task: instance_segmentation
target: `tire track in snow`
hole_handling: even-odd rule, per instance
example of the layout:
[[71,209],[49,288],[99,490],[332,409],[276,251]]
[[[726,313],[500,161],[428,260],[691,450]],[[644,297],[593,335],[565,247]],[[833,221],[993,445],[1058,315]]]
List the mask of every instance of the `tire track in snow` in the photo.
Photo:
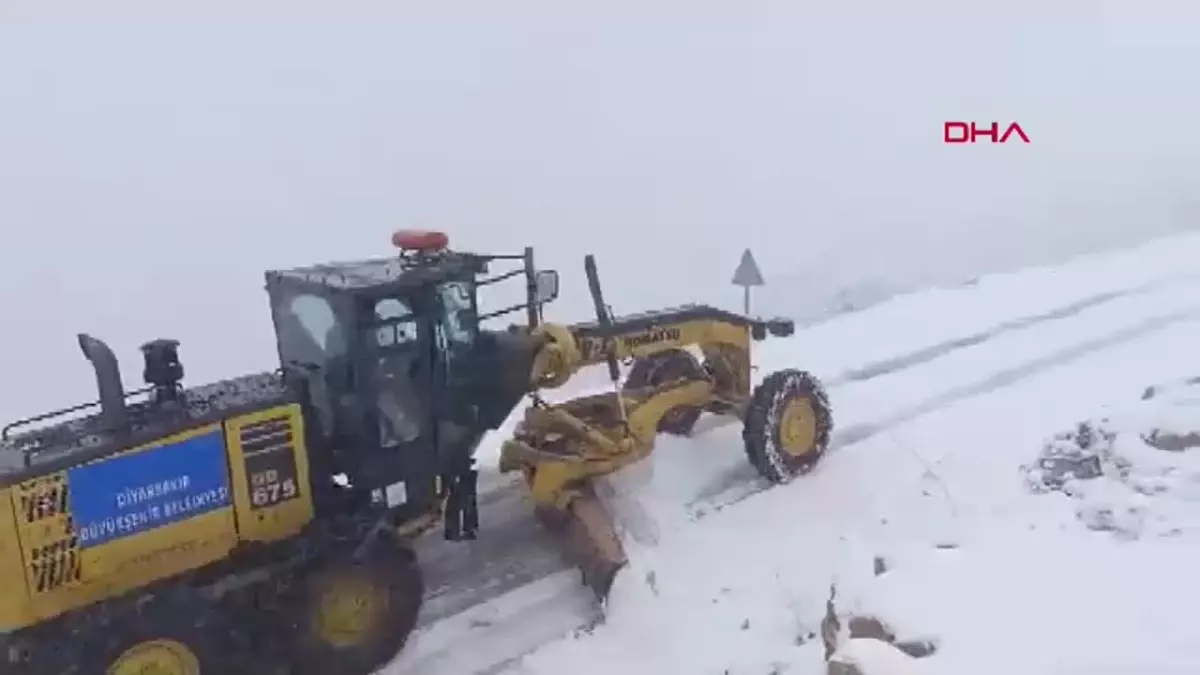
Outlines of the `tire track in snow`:
[[[985,394],[1015,384],[1053,368],[1068,364],[1095,353],[1145,336],[1184,322],[1200,321],[1200,307],[1193,307],[1144,320],[1134,325],[1108,333],[994,373],[976,382],[952,388],[896,412],[878,421],[855,424],[835,432],[829,446],[830,453],[846,449],[900,425],[969,398]],[[734,475],[728,475],[721,482],[726,487],[716,495],[691,502],[689,509],[695,517],[702,517],[707,509],[718,511],[774,487],[758,476],[752,467],[740,467]]]
[[[980,331],[845,370],[830,378],[823,378],[827,390],[831,393],[844,385],[861,383],[907,370],[928,363],[956,352],[981,345],[1002,337],[1046,324],[1076,317],[1084,312],[1118,300],[1150,292],[1168,284],[1192,278],[1188,277],[1170,278],[1129,288],[1092,295],[1047,311],[1006,320]],[[741,465],[713,481],[710,487],[700,492],[687,506],[689,511],[698,511],[722,500],[722,496],[729,490],[739,491],[748,483],[757,484],[758,476],[748,465]],[[837,442],[838,434],[835,430],[831,446]],[[765,487],[758,484],[758,492]]]
[[1129,296],[1148,292],[1161,284],[1148,284],[1138,287],[1097,294],[1046,312],[1004,321],[988,329],[965,336],[945,341],[900,355],[844,371],[827,382],[826,387],[831,388],[850,383],[866,381],[927,363],[949,353],[981,344],[1010,333],[1030,328],[1040,324],[1072,317],[1092,308]]

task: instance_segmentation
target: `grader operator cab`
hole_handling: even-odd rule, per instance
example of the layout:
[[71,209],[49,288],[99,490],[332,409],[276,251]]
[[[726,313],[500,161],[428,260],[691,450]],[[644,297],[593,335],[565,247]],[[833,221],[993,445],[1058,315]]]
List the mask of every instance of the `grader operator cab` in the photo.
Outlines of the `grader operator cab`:
[[[310,413],[306,419],[310,447],[330,449],[312,456],[321,463],[315,475],[342,478],[360,494],[378,490],[407,497],[396,504],[398,521],[423,514],[442,497],[446,497],[446,532],[449,539],[474,539],[478,525],[472,453],[486,432],[501,424],[526,394],[538,342],[526,333],[485,330],[480,323],[524,309],[529,326],[538,325],[542,306],[558,297],[558,273],[534,270],[532,248],[521,255],[480,255],[449,252],[444,234],[400,232],[392,237],[401,254],[395,258],[294,269],[266,274],[284,380],[300,388]],[[480,315],[476,289],[521,275],[526,283],[526,302]],[[485,279],[489,263],[506,260],[523,262],[521,268]]]
[[[0,632],[0,675],[212,675],[217,674],[368,675],[400,653],[417,621],[424,586],[411,544],[440,521],[446,540],[479,537],[474,452],[487,431],[497,429],[526,397],[533,399],[514,434],[501,448],[500,470],[522,474],[538,518],[560,538],[587,585],[602,599],[626,559],[620,542],[592,488],[594,480],[648,455],[659,432],[687,435],[704,412],[741,420],[746,454],[762,476],[783,483],[812,466],[826,449],[831,424],[828,403],[818,381],[803,370],[778,370],[751,388],[750,341],[792,332],[790,321],[758,321],[701,304],[616,318],[604,303],[594,258],[584,260],[597,320],[570,326],[543,322],[542,308],[558,296],[558,274],[535,269],[532,249],[510,257],[455,252],[441,233],[402,231],[392,238],[401,253],[384,259],[322,265],[265,273],[280,361],[277,370],[184,389],[177,341],[158,339],[143,346],[145,388],[126,393],[113,352],[100,340],[81,334],[78,342],[95,369],[100,400],[9,424],[0,443]],[[566,384],[580,368],[607,363],[615,390],[550,406],[537,392]],[[509,278],[524,279],[525,301],[484,314],[479,307],[478,289]],[[489,330],[486,320],[522,311],[524,324]],[[520,263],[517,269],[490,276],[493,263]],[[620,385],[620,362],[633,366]]]

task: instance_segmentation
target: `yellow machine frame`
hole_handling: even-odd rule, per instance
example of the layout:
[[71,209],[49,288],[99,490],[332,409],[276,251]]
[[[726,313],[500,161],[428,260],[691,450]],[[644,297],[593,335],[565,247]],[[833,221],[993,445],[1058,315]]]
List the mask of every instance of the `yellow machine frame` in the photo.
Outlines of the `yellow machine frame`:
[[[575,495],[569,487],[589,477],[608,474],[649,455],[661,421],[670,410],[693,406],[739,416],[750,395],[750,326],[714,317],[672,322],[668,319],[649,328],[614,326],[615,336],[608,340],[618,361],[643,358],[697,346],[713,374],[711,378],[698,378],[578,398],[553,406],[536,403],[528,409],[513,438],[503,443],[500,467],[503,472],[537,468],[527,472],[533,502],[539,507],[565,510]],[[609,353],[604,337],[577,336],[578,331],[547,323],[538,328],[552,343],[534,379],[544,387],[560,386],[581,368],[602,363]],[[573,446],[568,453],[550,450],[559,436],[571,439]]]
[[[211,434],[219,434],[226,468],[225,487],[230,494],[219,497],[226,505],[194,516],[177,518],[157,527],[141,520],[155,516],[139,513],[118,515],[108,527],[137,531],[91,547],[84,546],[79,525],[71,521],[70,475],[78,466],[30,478],[0,489],[0,575],[8,580],[24,579],[24,584],[9,582],[0,596],[0,628],[11,630],[27,627],[106,598],[193,570],[223,559],[242,543],[279,541],[297,534],[313,517],[313,504],[308,489],[308,457],[304,442],[303,418],[299,404],[286,404],[230,417],[226,420],[181,431],[98,458],[79,467],[96,466],[172,446]],[[280,481],[278,470],[249,470],[247,460],[257,452],[277,453],[277,460],[294,468],[293,481]],[[254,433],[279,441],[253,450],[246,449]]]
[[[584,581],[601,597],[606,596],[614,575],[628,561],[611,521],[592,489],[592,481],[648,457],[665,418],[675,410],[705,411],[742,419],[751,400],[750,341],[767,337],[765,329],[756,333],[754,321],[710,307],[695,306],[571,327],[543,324],[534,330],[548,341],[534,366],[533,379],[536,388],[552,388],[564,385],[579,369],[609,361],[616,386],[616,361],[649,363],[656,358],[670,364],[649,381],[627,382],[623,389],[548,405],[537,395],[510,439],[501,444],[500,471],[523,473],[535,511],[544,524],[559,532],[569,557],[583,571]],[[818,426],[814,421],[808,438],[796,438],[797,447],[819,451]],[[697,348],[703,359],[701,363],[687,348]]]

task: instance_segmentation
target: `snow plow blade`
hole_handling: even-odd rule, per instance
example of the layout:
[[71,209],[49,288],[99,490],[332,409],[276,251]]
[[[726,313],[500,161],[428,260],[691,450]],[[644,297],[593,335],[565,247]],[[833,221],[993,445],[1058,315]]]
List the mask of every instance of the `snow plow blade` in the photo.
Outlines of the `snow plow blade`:
[[602,603],[606,600],[616,575],[629,562],[610,515],[590,487],[581,491],[572,501],[566,513],[538,511],[538,519],[560,541],[561,549],[569,562],[581,571],[583,584],[593,592],[597,600]]

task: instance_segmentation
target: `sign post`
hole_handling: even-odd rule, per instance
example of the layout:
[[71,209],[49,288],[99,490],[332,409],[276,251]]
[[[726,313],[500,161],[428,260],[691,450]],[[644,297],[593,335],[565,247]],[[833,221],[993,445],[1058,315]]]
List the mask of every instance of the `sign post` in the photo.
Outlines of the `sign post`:
[[748,247],[743,253],[740,261],[732,277],[732,285],[743,287],[743,296],[744,314],[749,317],[751,309],[751,287],[766,285],[765,281],[759,268]]

